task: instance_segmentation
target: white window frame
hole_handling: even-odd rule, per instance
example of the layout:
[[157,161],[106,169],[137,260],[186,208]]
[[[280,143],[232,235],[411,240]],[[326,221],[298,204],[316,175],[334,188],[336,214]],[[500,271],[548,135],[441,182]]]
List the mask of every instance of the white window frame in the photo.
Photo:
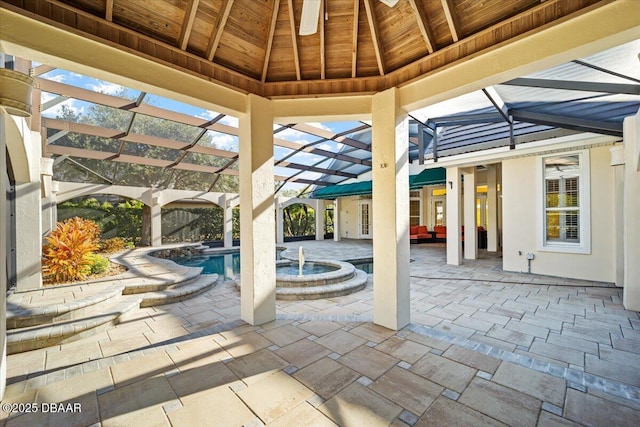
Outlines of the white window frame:
[[[538,157],[537,178],[537,247],[538,251],[565,253],[591,254],[591,219],[590,184],[590,161],[589,150],[582,150],[578,151],[559,152]],[[579,178],[579,233],[580,239],[579,243],[551,241],[546,241],[546,194],[545,171],[545,159],[552,157],[572,156],[570,155],[578,155],[580,167]]]
[[[419,219],[418,225],[424,225],[423,220],[423,212],[422,195],[422,191],[421,189],[419,190],[410,190],[410,201],[417,201],[418,203],[418,221]],[[411,196],[412,192],[417,192],[419,196]],[[411,215],[409,215],[410,220],[411,219]]]

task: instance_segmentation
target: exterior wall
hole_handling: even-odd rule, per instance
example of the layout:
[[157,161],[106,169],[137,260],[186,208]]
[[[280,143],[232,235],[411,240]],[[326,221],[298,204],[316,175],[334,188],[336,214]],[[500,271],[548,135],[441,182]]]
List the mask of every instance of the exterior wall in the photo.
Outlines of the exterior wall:
[[508,271],[526,272],[528,268],[526,254],[533,253],[536,257],[531,262],[531,273],[580,279],[610,282],[615,282],[615,265],[614,182],[614,171],[610,164],[609,146],[590,149],[591,253],[584,254],[538,251],[538,234],[543,232],[537,225],[540,216],[538,198],[542,189],[542,183],[537,181],[540,156],[532,156],[506,160],[502,162],[503,244],[503,268]]
[[348,198],[340,198],[339,230],[341,238],[350,238],[355,239],[359,238],[359,201],[362,200],[358,197],[352,197]]

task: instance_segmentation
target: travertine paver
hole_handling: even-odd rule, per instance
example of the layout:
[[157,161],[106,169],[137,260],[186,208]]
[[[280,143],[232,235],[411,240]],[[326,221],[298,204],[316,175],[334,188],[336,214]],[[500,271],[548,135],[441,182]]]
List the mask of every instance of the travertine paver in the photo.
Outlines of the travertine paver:
[[435,403],[430,407],[420,419],[416,425],[418,427],[445,426],[506,426],[506,425],[479,412],[445,397],[439,397]]
[[471,368],[459,363],[431,354],[427,354],[410,368],[411,371],[443,386],[451,389],[460,393],[465,389],[476,373],[476,369]]
[[164,376],[158,376],[145,379],[123,387],[119,387],[113,390],[98,396],[102,426],[109,427],[116,426],[159,425],[169,425],[162,406],[166,403],[178,398]]
[[510,425],[517,426],[536,426],[538,414],[541,405],[540,401],[528,395],[486,380],[476,377],[466,390],[461,395],[459,402]]
[[566,401],[566,417],[573,421],[583,424],[594,425],[604,425],[626,427],[637,427],[640,423],[640,413],[622,405],[616,404],[598,397],[589,395],[572,389],[568,389]]
[[[309,425],[333,425],[331,416],[373,424],[381,421],[395,426],[418,425],[500,425],[500,421],[513,425],[637,425],[640,412],[640,315],[622,309],[622,290],[602,284],[500,271],[500,259],[480,250],[480,260],[466,260],[462,266],[446,266],[443,245],[411,245],[411,325],[396,333],[372,324],[373,295],[371,282],[363,291],[343,297],[311,301],[277,301],[278,320],[254,327],[239,321],[239,293],[232,283],[223,283],[192,300],[140,310],[116,328],[79,341],[8,357],[6,402],[69,401],[83,403],[83,416],[46,419],[59,425],[86,425],[99,421],[105,426],[121,423],[141,425],[261,425],[266,418],[276,425],[298,425],[302,418]],[[308,258],[317,252],[341,258],[371,255],[371,242],[350,241],[340,242],[303,242]],[[248,398],[259,384],[276,398],[283,395],[282,406]],[[12,415],[7,425],[36,425],[44,423],[42,418]],[[289,390],[310,390],[310,398],[287,400]],[[154,392],[145,398],[138,396],[154,384]],[[296,255],[299,244],[288,244]],[[211,408],[221,406],[228,410],[215,412]],[[113,404],[114,410],[106,411],[105,404]],[[0,412],[0,426],[6,415]]]
[[313,392],[302,384],[283,372],[279,371],[267,377],[260,381],[250,385],[245,389],[238,392],[238,395],[253,412],[266,424],[278,418],[287,412],[308,399],[313,396]]
[[279,356],[286,360],[291,364],[299,368],[302,368],[324,357],[329,355],[331,351],[309,339],[303,339],[301,340],[279,349],[275,351]]
[[419,415],[423,413],[444,390],[443,387],[409,371],[395,366],[379,378],[371,385],[371,389],[382,395],[413,413]]
[[411,364],[416,362],[432,349],[429,347],[401,337],[393,336],[374,347],[375,349],[407,362]]
[[387,426],[402,412],[402,408],[385,398],[363,386],[358,383],[353,383],[319,407],[320,411],[337,424],[343,426],[357,425],[376,426]]
[[354,350],[339,358],[338,362],[356,371],[372,380],[375,380],[400,361],[395,358],[365,345]]
[[557,406],[563,406],[566,386],[566,381],[562,379],[528,369],[508,362],[503,362],[493,376],[492,381],[513,389],[526,393],[543,401],[549,402]]
[[295,373],[294,377],[324,399],[326,400],[334,395],[339,391],[358,378],[360,374],[328,358],[323,358]]

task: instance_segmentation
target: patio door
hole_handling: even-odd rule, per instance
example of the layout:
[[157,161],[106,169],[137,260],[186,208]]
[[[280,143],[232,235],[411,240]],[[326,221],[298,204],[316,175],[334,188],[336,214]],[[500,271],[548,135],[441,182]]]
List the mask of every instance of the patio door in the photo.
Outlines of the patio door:
[[372,232],[371,209],[371,201],[360,201],[359,206],[359,238],[372,238]]

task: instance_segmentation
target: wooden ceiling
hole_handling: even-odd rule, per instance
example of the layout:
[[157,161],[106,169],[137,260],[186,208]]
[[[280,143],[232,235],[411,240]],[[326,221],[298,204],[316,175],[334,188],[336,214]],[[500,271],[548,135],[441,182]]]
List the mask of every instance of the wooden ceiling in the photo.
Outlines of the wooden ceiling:
[[321,0],[323,12],[316,33],[308,36],[298,36],[303,0],[8,0],[1,6],[71,32],[108,44],[238,90],[271,98],[372,93],[403,84],[432,71],[560,20],[567,19],[573,14],[611,1],[591,0],[401,0],[392,8],[377,0]]

